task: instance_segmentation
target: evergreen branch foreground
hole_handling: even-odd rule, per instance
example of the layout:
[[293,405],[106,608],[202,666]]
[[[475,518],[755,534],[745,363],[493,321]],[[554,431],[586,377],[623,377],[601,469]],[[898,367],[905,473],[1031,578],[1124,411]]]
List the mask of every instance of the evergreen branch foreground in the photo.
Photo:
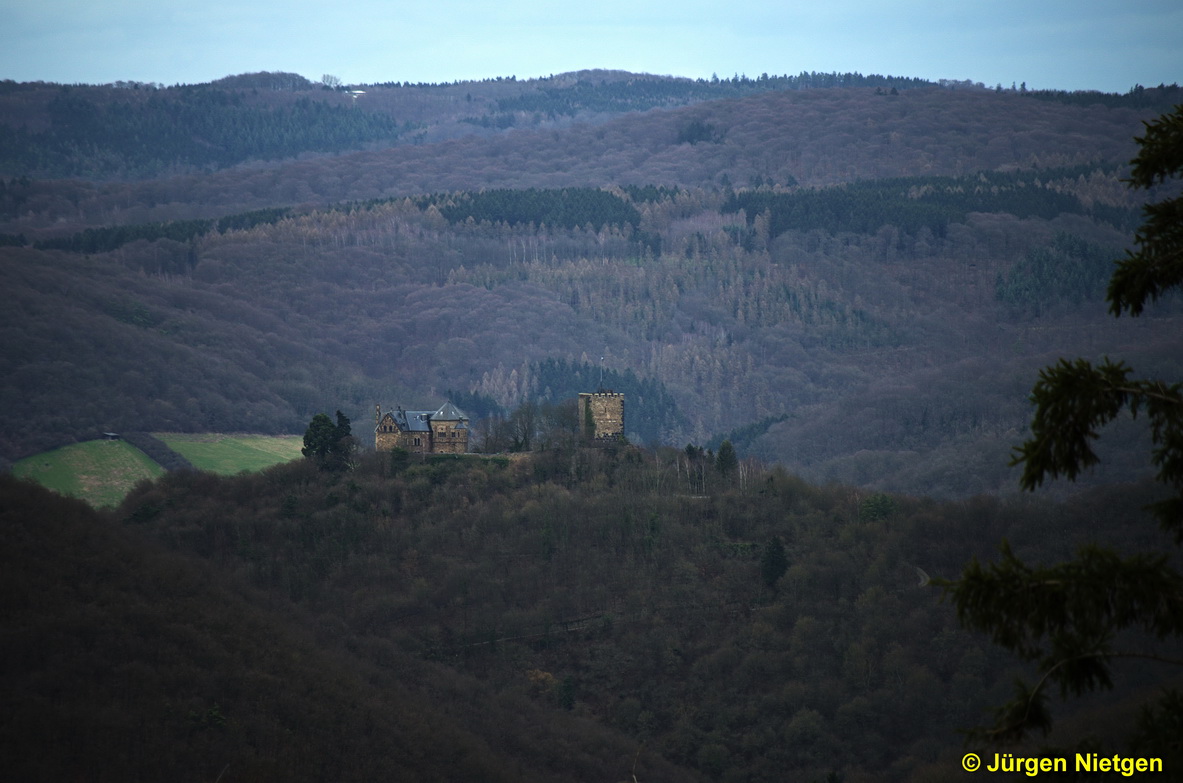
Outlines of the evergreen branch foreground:
[[[1017,683],[1014,699],[997,709],[993,724],[969,732],[971,742],[1018,743],[1036,731],[1046,737],[1054,724],[1046,691],[1057,687],[1062,699],[1113,688],[1113,664],[1122,659],[1142,660],[1169,668],[1183,666],[1183,577],[1178,568],[1177,550],[1124,556],[1099,545],[1082,546],[1073,560],[1048,566],[1024,564],[1003,540],[1000,561],[986,566],[972,560],[957,581],[934,580],[952,601],[964,626],[989,634],[995,643],[1038,667],[1037,684]],[[1030,398],[1035,407],[1031,439],[1016,449],[1012,464],[1024,467],[1020,485],[1031,492],[1051,477],[1074,478],[1100,461],[1092,446],[1100,428],[1127,411],[1133,419],[1142,414],[1150,426],[1155,479],[1168,490],[1167,497],[1146,507],[1177,546],[1183,543],[1183,384],[1132,378],[1133,368],[1107,358],[1096,365],[1083,359],[1064,359],[1042,371]],[[1107,292],[1112,315],[1140,316],[1148,300],[1153,302],[1183,284],[1183,198],[1174,198],[1147,206],[1135,242],[1138,249],[1117,265]],[[1183,769],[1183,695],[1168,687],[1144,707],[1130,742],[1131,750],[1168,758],[1166,769]],[[1183,175],[1183,105],[1147,126],[1129,184],[1145,189]]]
[[[1071,362],[1062,358],[1058,364],[1042,371],[1031,397],[1037,408],[1037,414],[1032,424],[1032,438],[1018,448],[1014,463],[1025,465],[1021,483],[1025,490],[1034,490],[1048,477],[1064,476],[1070,480],[1100,461],[1090,443],[1098,438],[1097,429],[1114,420],[1127,408],[1135,419],[1143,411],[1150,424],[1153,442],[1152,462],[1157,469],[1157,480],[1169,486],[1183,487],[1183,384],[1168,385],[1159,380],[1134,380],[1129,377],[1132,369],[1123,363],[1105,360],[1096,367],[1081,358]],[[1177,496],[1149,507],[1166,531],[1175,533],[1177,543],[1183,541],[1183,506]]]

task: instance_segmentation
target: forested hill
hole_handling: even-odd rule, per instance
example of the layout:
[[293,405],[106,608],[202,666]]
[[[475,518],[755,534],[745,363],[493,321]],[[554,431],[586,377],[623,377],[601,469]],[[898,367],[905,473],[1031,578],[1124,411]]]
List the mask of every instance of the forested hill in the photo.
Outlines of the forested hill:
[[[704,778],[653,753],[637,758],[637,743],[609,725],[557,708],[533,692],[523,671],[518,695],[499,692],[475,677],[379,639],[344,641],[338,621],[315,620],[297,601],[253,588],[184,546],[170,553],[142,530],[31,484],[0,475],[0,520],[8,543],[0,554],[4,580],[2,684],[8,705],[21,719],[0,721],[0,740],[7,776],[24,781],[85,780],[262,781],[600,781],[606,768],[623,780],[631,768],[648,780],[693,781]],[[373,620],[381,623],[386,599],[379,599]]]
[[[28,168],[12,164],[0,204],[0,213],[18,217],[22,233],[69,226],[200,218],[301,203],[324,206],[335,202],[466,189],[621,185],[750,186],[757,182],[780,186],[817,186],[889,176],[954,175],[989,170],[1127,160],[1140,120],[1154,114],[1143,105],[1068,104],[1044,101],[1020,93],[930,88],[891,93],[869,87],[757,92],[747,97],[700,103],[678,109],[596,117],[594,122],[562,122],[551,127],[482,132],[443,132],[391,148],[261,165],[272,154],[256,154],[256,162],[210,174],[162,175],[194,167],[175,161],[162,170],[160,179],[125,185],[27,180]],[[317,127],[291,114],[306,109],[350,118],[382,114],[374,108],[344,111],[350,98],[324,90],[298,98],[283,92],[265,92],[249,99],[238,94],[225,110],[282,119],[293,140]],[[100,133],[82,146],[87,167],[111,158],[94,147],[105,137]],[[180,141],[215,155],[201,137],[182,133]],[[432,103],[457,112],[466,101],[454,95]],[[29,135],[41,124],[32,120],[6,132]],[[1149,90],[1162,103],[1179,91]],[[408,120],[393,109],[404,142]],[[234,141],[215,143],[220,155],[234,150]],[[153,105],[154,97],[137,96],[141,105]]]
[[[272,155],[258,148],[251,164],[220,172],[170,176],[169,171],[192,168],[161,148],[149,155],[166,168],[157,179],[127,184],[31,179],[27,168],[15,165],[0,182],[0,233],[31,241],[114,224],[220,218],[232,214],[296,205],[328,206],[352,200],[474,189],[620,185],[717,187],[812,187],[885,177],[944,175],[1095,164],[1123,165],[1141,121],[1181,93],[1175,88],[1144,90],[1121,98],[1113,108],[1102,102],[1081,105],[1052,102],[1021,93],[927,87],[890,95],[877,86],[761,92],[742,99],[718,100],[680,109],[628,115],[544,131],[518,131],[298,161],[261,163]],[[40,133],[57,145],[83,125],[96,131],[77,147],[89,167],[111,157],[98,149],[109,138],[141,151],[182,137],[206,150],[199,134],[114,133],[95,121],[96,112],[114,112],[114,101],[133,94],[141,107],[204,100],[223,89],[186,89],[165,100],[140,90],[68,87],[64,98],[43,85],[10,85],[6,128],[19,135]],[[228,111],[287,118],[282,127],[293,140],[316,128],[286,113],[295,102],[337,112],[350,98],[331,90],[297,91],[257,88],[227,92],[219,99]],[[439,111],[460,101],[453,86],[393,87],[395,95],[427,95],[416,113],[441,122]],[[60,99],[94,102],[97,107],[54,131],[47,106]],[[94,96],[71,98],[77,89],[97,90],[108,95],[105,103]],[[492,82],[487,89],[525,89],[518,83]],[[229,140],[214,146],[224,151],[236,145]],[[178,124],[162,114],[156,124]]]
[[[982,84],[851,73],[828,73],[694,80],[610,71],[585,71],[527,80],[512,78],[445,84],[385,84],[345,86],[330,77],[318,84],[292,73],[245,74],[206,84],[172,86],[124,82],[101,86],[0,82],[0,176],[142,179],[186,171],[206,172],[239,164],[409,144],[429,144],[462,136],[494,136],[517,130],[566,128],[575,123],[600,123],[619,115],[765,94],[844,90],[895,98],[911,92],[986,92]],[[993,92],[1020,96],[1031,101],[1161,112],[1180,98],[1177,87],[1137,88],[1126,94],[1003,91],[1000,86]],[[693,121],[675,131],[682,142],[718,141],[723,128]]]
[[[393,146],[259,162],[123,182],[10,176],[0,182],[0,272],[9,305],[0,311],[5,385],[0,390],[0,453],[11,460],[100,430],[300,432],[314,412],[341,408],[355,421],[368,421],[375,403],[434,408],[452,391],[496,414],[567,393],[596,366],[630,382],[630,435],[645,443],[704,444],[736,432],[742,455],[777,461],[811,478],[950,496],[1013,487],[1005,462],[1027,423],[1026,397],[1036,369],[1061,354],[1120,353],[1150,373],[1178,356],[1178,306],[1170,302],[1151,319],[1101,319],[1105,266],[1129,244],[1140,204],[1122,181],[1143,121],[1180,91],[1164,87],[1104,99],[910,83],[812,87],[742,79],[694,83],[603,72],[532,82],[508,80],[450,85],[371,85],[356,101],[338,90],[261,77],[180,90],[106,88],[106,101],[165,102],[222,91],[237,96],[225,109],[291,119],[306,100],[335,115],[387,112],[401,128]],[[461,121],[508,101],[565,89],[636,103],[618,115],[586,107],[504,130]],[[61,98],[58,86],[7,85],[5,117]],[[636,112],[662,84],[684,96]],[[411,144],[405,124],[437,128]],[[21,132],[44,132],[47,114]],[[1141,464],[1113,460],[1133,475]],[[569,384],[553,374],[570,367]]]
[[[510,781],[947,780],[964,751],[960,734],[1013,691],[1014,663],[985,637],[959,629],[955,613],[922,578],[955,575],[970,556],[991,557],[995,542],[1006,536],[1019,556],[1042,560],[1063,557],[1082,535],[1135,548],[1154,544],[1158,531],[1130,521],[1147,497],[1126,491],[1096,494],[1070,507],[988,499],[946,504],[810,485],[783,472],[724,465],[676,449],[557,449],[519,460],[452,457],[421,462],[368,453],[348,472],[322,471],[306,460],[232,478],[183,471],[140,486],[119,509],[106,514],[0,475],[3,687],[12,716],[0,722],[6,772],[15,780],[227,780],[283,781],[466,780]],[[1133,721],[1113,705],[1153,683],[1150,669],[1119,680],[1115,696],[1087,718],[1090,735],[1120,738]]]
[[328,75],[319,84],[291,73],[257,73],[227,77],[208,84],[166,86],[152,83],[122,82],[101,86],[0,82],[0,174],[138,179],[176,170],[224,168],[249,160],[270,160],[404,142],[422,143],[458,135],[485,134],[515,127],[550,126],[580,119],[670,107],[773,90],[871,86],[892,91],[932,85],[920,79],[871,75],[805,73],[795,76],[693,80],[605,71],[582,72],[520,81],[514,78],[443,84],[388,84],[346,86]]
[[333,153],[365,146],[398,144],[404,135],[416,143],[458,135],[504,130],[512,127],[550,125],[557,121],[673,106],[770,90],[828,86],[916,87],[927,84],[921,80],[848,74],[803,74],[798,77],[698,81],[606,72],[587,72],[519,82],[516,78],[473,83],[360,85],[351,90],[328,76],[319,84],[289,73],[242,74],[206,84],[173,86],[128,82],[102,86],[1,83],[0,95],[0,174],[56,177],[141,178],[188,169],[211,170],[254,160],[293,158],[305,153]]

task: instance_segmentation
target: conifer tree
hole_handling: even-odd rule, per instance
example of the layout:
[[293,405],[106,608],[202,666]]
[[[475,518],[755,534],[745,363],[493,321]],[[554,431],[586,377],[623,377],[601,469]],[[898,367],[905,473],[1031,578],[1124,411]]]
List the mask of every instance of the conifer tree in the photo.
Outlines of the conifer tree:
[[309,459],[325,457],[331,450],[334,438],[335,428],[331,420],[325,413],[317,413],[310,422],[303,437],[304,446],[301,451],[304,456]]
[[[1019,682],[1014,700],[998,709],[993,727],[975,729],[976,738],[1000,742],[1019,741],[1034,731],[1049,732],[1052,721],[1047,703],[1048,691],[1057,688],[1064,697],[1112,687],[1114,663],[1132,659],[1156,666],[1183,667],[1178,651],[1183,635],[1183,576],[1168,553],[1156,552],[1123,557],[1108,548],[1092,545],[1082,548],[1074,560],[1049,566],[1032,566],[1021,561],[1003,541],[1001,562],[985,565],[972,561],[957,581],[941,583],[954,604],[963,625],[989,633],[996,643],[1037,665],[1039,677],[1034,685]],[[1183,543],[1183,383],[1134,379],[1129,365],[1107,359],[1095,366],[1084,359],[1062,360],[1042,371],[1030,398],[1035,406],[1031,438],[1017,449],[1013,463],[1023,467],[1021,486],[1032,491],[1046,479],[1062,476],[1070,480],[1100,461],[1091,444],[1101,427],[1127,409],[1133,417],[1143,415],[1150,423],[1156,479],[1168,489],[1167,497],[1147,508],[1177,545]],[[1183,198],[1175,197],[1144,207],[1144,223],[1134,239],[1138,248],[1117,266],[1107,291],[1111,314],[1139,316],[1147,304],[1183,285]],[[1132,168],[1131,187],[1144,188],[1183,176],[1183,105],[1149,125]],[[1178,729],[1183,723],[1183,694],[1168,688],[1144,709],[1131,748],[1183,761],[1183,746]],[[1144,632],[1133,647],[1118,635],[1129,628]]]
[[321,468],[334,470],[349,467],[353,455],[356,450],[356,444],[351,434],[351,422],[339,409],[336,413],[336,425],[325,413],[319,413],[314,416],[304,434],[304,445],[301,451],[306,458],[316,460]]
[[788,559],[783,545],[779,537],[773,537],[766,543],[761,559],[761,575],[764,582],[767,586],[775,588],[777,582],[788,569]]
[[738,467],[738,459],[732,443],[728,440],[724,440],[719,449],[716,459],[716,468],[723,476],[728,476],[734,473]]

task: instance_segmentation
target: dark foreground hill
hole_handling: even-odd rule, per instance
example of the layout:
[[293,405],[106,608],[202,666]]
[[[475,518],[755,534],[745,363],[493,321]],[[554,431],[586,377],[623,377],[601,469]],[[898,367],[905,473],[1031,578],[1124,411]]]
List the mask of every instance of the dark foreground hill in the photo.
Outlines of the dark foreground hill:
[[286,781],[625,780],[633,770],[647,780],[695,780],[693,771],[675,768],[606,726],[517,697],[496,693],[470,675],[388,646],[359,652],[356,639],[342,638],[342,620],[311,616],[285,594],[254,590],[221,568],[184,550],[170,554],[134,528],[31,484],[0,476],[0,527],[4,532],[0,657],[6,714],[0,721],[0,743],[7,778],[25,781]]
[[[947,780],[963,752],[956,730],[980,721],[985,707],[1010,696],[1011,664],[983,639],[959,630],[952,611],[920,577],[955,575],[973,554],[987,558],[1003,535],[1024,558],[1059,558],[1087,531],[1090,538],[1122,537],[1124,547],[1155,546],[1150,526],[1135,521],[1141,494],[1115,490],[1069,508],[982,499],[952,505],[809,485],[780,471],[720,470],[697,453],[556,449],[518,461],[459,458],[422,462],[383,454],[364,456],[352,472],[325,472],[304,461],[233,479],[185,471],[142,486],[108,516],[5,477],[0,497],[3,536],[3,688],[9,709],[0,723],[0,743],[9,773],[22,780],[490,780],[825,780]],[[1121,712],[1088,724],[1094,735],[1121,737]],[[1150,671],[1119,683],[1118,697],[1157,682]]]

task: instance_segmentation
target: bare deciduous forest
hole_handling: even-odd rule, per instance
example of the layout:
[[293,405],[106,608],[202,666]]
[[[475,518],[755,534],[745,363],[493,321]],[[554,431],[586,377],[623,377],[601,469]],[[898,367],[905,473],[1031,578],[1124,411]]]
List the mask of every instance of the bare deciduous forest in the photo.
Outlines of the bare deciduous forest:
[[[678,409],[661,419],[634,417],[631,433],[644,443],[709,443],[744,428],[742,451],[819,479],[951,497],[1006,488],[1012,480],[1001,461],[1028,415],[1021,391],[1033,369],[1059,353],[1134,349],[1144,365],[1174,362],[1176,307],[1139,323],[1098,320],[1107,262],[1127,247],[1139,206],[1121,182],[1140,122],[1177,96],[1177,88],[1137,90],[1126,96],[1020,93],[846,75],[847,86],[801,89],[801,78],[714,84],[590,72],[542,81],[371,87],[361,100],[268,73],[189,88],[121,89],[8,84],[0,98],[24,147],[12,145],[3,195],[7,290],[3,453],[10,460],[100,429],[294,431],[318,410],[342,406],[356,420],[377,401],[428,404],[450,391],[488,396],[504,408],[550,395],[531,381],[540,362],[596,363],[659,386]],[[68,127],[79,135],[125,104],[136,106],[144,134],[184,122],[193,104],[234,130],[281,139],[244,162],[193,158],[172,134],[132,150],[83,134],[111,169],[99,179],[60,148],[71,134],[38,129]],[[298,105],[372,129],[322,148],[318,126],[295,120]],[[499,130],[474,121],[526,103],[540,107]],[[39,154],[71,168],[72,179],[52,179]],[[208,147],[220,131],[213,119],[201,137]]]

